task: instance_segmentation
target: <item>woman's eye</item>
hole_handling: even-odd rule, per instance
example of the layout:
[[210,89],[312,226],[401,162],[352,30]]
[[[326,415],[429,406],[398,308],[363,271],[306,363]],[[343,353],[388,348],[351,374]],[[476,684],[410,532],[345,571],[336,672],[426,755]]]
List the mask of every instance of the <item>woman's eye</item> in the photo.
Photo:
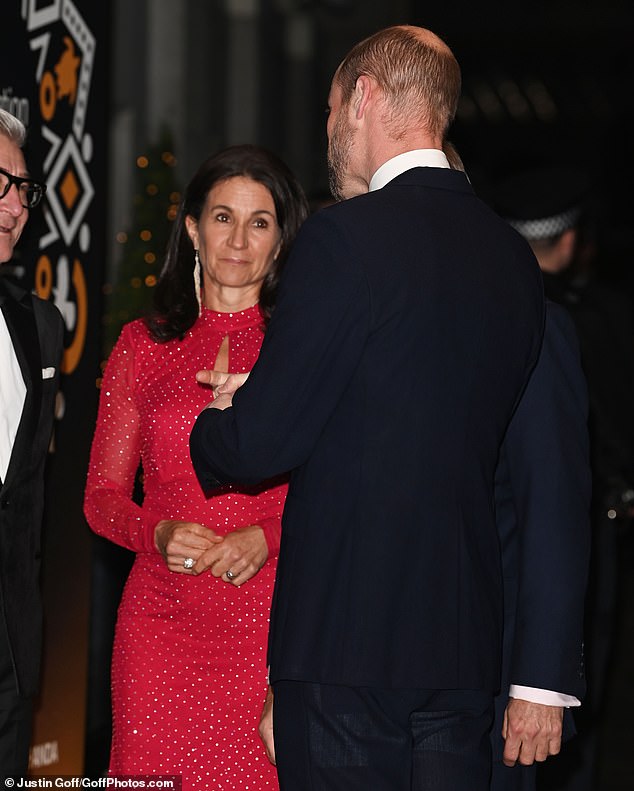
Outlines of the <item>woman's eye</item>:
[[227,214],[223,213],[218,213],[215,218],[217,221],[222,222],[228,222],[229,218]]
[[257,218],[254,223],[256,227],[261,228],[266,228],[268,227],[268,223],[265,219],[261,218]]

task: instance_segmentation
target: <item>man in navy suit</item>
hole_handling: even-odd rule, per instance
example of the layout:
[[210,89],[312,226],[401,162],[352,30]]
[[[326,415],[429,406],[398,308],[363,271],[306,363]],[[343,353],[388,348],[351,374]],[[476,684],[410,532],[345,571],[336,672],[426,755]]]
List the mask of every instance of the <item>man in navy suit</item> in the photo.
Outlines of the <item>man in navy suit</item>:
[[597,263],[594,259],[594,229],[590,183],[582,169],[565,164],[544,164],[509,174],[493,191],[494,207],[530,244],[542,272],[546,296],[560,305],[570,317],[579,343],[581,363],[588,384],[592,502],[590,513],[592,546],[585,617],[585,651],[588,694],[576,719],[577,736],[571,746],[539,772],[539,789],[554,788],[571,791],[593,791],[597,786],[597,745],[614,641],[617,607],[618,531],[632,518],[626,508],[634,485],[634,348],[632,344],[632,308],[626,296],[606,286],[597,276]]
[[[504,587],[504,621],[501,686],[495,701],[495,718],[492,732],[493,764],[491,791],[534,791],[537,783],[537,763],[525,764],[514,760],[514,743],[521,738],[526,727],[538,727],[541,721],[524,701],[522,718],[515,718],[517,704],[509,701],[509,691],[516,698],[525,695],[538,704],[537,713],[543,704],[564,707],[564,736],[570,737],[576,730],[571,711],[581,703],[577,697],[553,692],[570,686],[570,680],[579,678],[581,691],[585,677],[583,650],[584,599],[590,552],[590,500],[592,491],[588,424],[589,396],[574,325],[564,309],[554,302],[547,302],[544,336],[539,358],[506,434],[496,472],[496,519],[501,547]],[[450,143],[443,146],[452,168],[465,170],[459,154]],[[263,722],[261,726],[273,754],[275,748]]]
[[[62,318],[53,304],[39,299],[0,276],[0,776],[27,774],[33,699],[38,687],[41,646],[42,611],[39,587],[40,537],[43,506],[44,467],[52,430],[55,398],[58,386],[63,334]],[[29,217],[29,210],[36,207],[45,191],[44,185],[28,177],[22,149],[26,133],[22,122],[0,109],[0,264],[8,261]]]
[[[591,484],[587,423],[588,398],[574,325],[563,307],[547,301],[544,337],[539,359],[506,434],[496,474],[496,513],[501,545],[504,581],[504,637],[501,693],[496,697],[496,720],[492,736],[494,758],[491,791],[532,791],[536,786],[536,764],[523,765],[521,759],[513,767],[512,751],[505,753],[510,737],[506,728],[539,727],[539,716],[532,719],[527,709],[522,722],[513,721],[515,701],[508,706],[508,691],[565,707],[564,734],[574,734],[571,712],[580,702],[585,683],[582,650],[585,589],[590,550],[590,508]],[[554,690],[569,690],[569,695],[559,694]]]
[[[329,162],[333,195],[343,200],[311,217],[300,232],[280,286],[278,301],[259,359],[246,384],[231,398],[237,379],[199,416],[191,437],[192,460],[202,484],[210,488],[229,481],[254,482],[292,470],[272,612],[269,652],[270,676],[275,694],[275,737],[281,789],[487,789],[491,760],[488,736],[500,677],[503,588],[494,503],[494,476],[504,435],[537,359],[542,337],[544,305],[538,266],[525,243],[475,196],[464,174],[450,169],[441,147],[461,92],[459,67],[447,46],[428,30],[401,26],[384,30],[355,46],[337,70],[329,98]],[[529,763],[559,749],[562,708],[516,698],[509,707],[506,761]],[[560,693],[578,694],[577,676]]]

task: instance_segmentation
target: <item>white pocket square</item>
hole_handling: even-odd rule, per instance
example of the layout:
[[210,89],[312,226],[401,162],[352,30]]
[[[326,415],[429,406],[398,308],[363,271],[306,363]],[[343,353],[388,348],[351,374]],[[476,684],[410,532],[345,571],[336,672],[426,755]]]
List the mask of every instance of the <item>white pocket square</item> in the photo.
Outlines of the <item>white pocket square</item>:
[[42,379],[49,379],[54,377],[55,373],[55,367],[48,367],[42,369]]

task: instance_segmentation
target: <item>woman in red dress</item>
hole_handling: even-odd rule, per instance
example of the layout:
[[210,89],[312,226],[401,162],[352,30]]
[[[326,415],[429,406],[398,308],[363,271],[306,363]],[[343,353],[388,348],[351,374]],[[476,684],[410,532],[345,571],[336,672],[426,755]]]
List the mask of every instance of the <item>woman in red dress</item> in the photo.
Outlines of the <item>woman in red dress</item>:
[[[233,146],[206,160],[187,187],[156,289],[154,316],[126,324],[105,369],[85,495],[85,514],[93,531],[137,553],[119,606],[112,663],[113,737],[109,772],[114,775],[181,775],[184,789],[277,789],[277,779],[257,735],[259,713],[266,689],[266,645],[270,601],[279,546],[280,523],[286,486],[279,481],[254,489],[228,487],[208,498],[199,486],[189,458],[188,439],[195,418],[212,397],[210,389],[196,382],[196,371],[209,368],[232,372],[248,372],[257,358],[281,270],[290,245],[308,211],[303,191],[286,166],[272,154],[255,146]],[[144,504],[133,503],[132,492],[139,464],[143,470]]]

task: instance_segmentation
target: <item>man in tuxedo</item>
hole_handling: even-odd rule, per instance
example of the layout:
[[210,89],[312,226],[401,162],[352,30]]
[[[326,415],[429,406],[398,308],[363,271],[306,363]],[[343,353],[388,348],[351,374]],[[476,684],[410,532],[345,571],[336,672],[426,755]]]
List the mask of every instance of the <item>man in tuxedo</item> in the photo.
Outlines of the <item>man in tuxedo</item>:
[[[24,291],[0,276],[0,682],[0,776],[23,775],[27,772],[32,716],[32,702],[38,686],[41,645],[41,605],[39,588],[40,534],[43,506],[44,467],[52,429],[55,397],[58,386],[63,334],[62,317],[54,306]],[[26,133],[22,122],[0,109],[0,264],[10,260],[32,209],[40,202],[46,187],[29,177],[22,151]]]
[[[428,30],[400,25],[380,32],[354,47],[335,73],[329,99],[329,165],[333,194],[342,201],[313,215],[301,230],[281,283],[278,302],[258,361],[245,385],[231,397],[240,379],[230,379],[211,406],[199,416],[191,436],[192,459],[202,485],[210,488],[230,481],[255,482],[283,471],[292,470],[271,619],[270,676],[275,694],[275,738],[281,789],[487,789],[490,775],[489,729],[500,673],[503,591],[493,493],[500,445],[539,354],[545,307],[537,264],[523,240],[476,198],[464,174],[451,169],[441,149],[461,91],[459,67],[446,45]],[[517,697],[509,707],[505,761],[529,763],[559,749],[562,707]],[[578,694],[577,674],[560,692]]]

